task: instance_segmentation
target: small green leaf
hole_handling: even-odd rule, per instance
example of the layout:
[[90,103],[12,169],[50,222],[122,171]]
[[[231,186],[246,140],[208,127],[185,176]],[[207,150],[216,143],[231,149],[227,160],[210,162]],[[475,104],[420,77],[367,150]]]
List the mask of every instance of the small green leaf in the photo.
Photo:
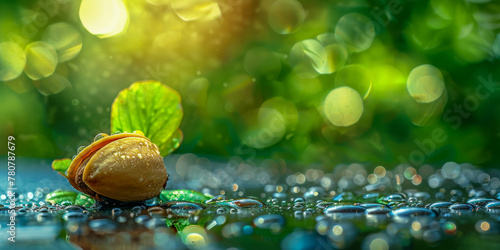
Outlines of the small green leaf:
[[175,201],[179,201],[198,202],[203,202],[211,198],[211,197],[208,196],[196,191],[190,190],[181,189],[179,190],[163,190],[160,194],[159,198],[164,202]]
[[57,190],[55,191],[50,193],[46,195],[46,201],[53,204],[60,204],[63,202],[68,201],[72,203],[70,204],[74,204],[76,198],[78,194],[78,193],[71,191],[61,190]]
[[111,130],[113,133],[118,131],[122,132],[126,131],[131,132],[138,130],[142,131],[149,139],[159,147],[161,155],[165,156],[177,148],[182,140],[182,134],[178,128],[183,116],[180,95],[173,89],[157,81],[143,81],[134,83],[127,89],[120,92],[113,103],[111,113]]
[[78,193],[78,195],[77,195],[74,203],[75,205],[79,205],[87,208],[92,206],[95,202],[95,200],[91,197],[88,195],[82,193]]
[[63,190],[56,190],[46,195],[46,202],[48,202],[52,204],[57,204],[62,205],[65,201],[66,203],[68,202],[72,204],[87,207],[87,208],[92,206],[95,202],[95,200],[91,197],[85,194],[71,191]]
[[58,159],[54,160],[52,164],[52,168],[57,172],[65,177],[67,177],[66,174],[66,172],[70,165],[72,160],[68,158],[64,158],[62,159]]

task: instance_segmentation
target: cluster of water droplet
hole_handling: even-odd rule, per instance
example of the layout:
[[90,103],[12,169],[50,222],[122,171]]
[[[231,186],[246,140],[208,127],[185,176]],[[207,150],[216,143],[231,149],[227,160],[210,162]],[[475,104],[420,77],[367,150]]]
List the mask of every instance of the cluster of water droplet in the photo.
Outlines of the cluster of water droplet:
[[[321,247],[338,248],[388,249],[394,247],[458,246],[467,240],[487,240],[494,245],[499,243],[495,237],[500,231],[500,174],[497,170],[485,171],[468,164],[447,163],[438,168],[426,165],[417,169],[403,164],[390,171],[383,166],[372,167],[360,164],[340,165],[331,172],[310,168],[305,173],[297,172],[278,176],[278,182],[274,183],[267,177],[259,184],[245,185],[251,181],[256,182],[256,178],[247,181],[249,171],[225,180],[234,183],[225,189],[224,178],[228,178],[231,164],[224,165],[207,160],[211,165],[202,176],[217,180],[218,185],[199,187],[197,179],[193,179],[180,167],[169,170],[172,179],[167,190],[158,197],[142,203],[128,204],[113,204],[109,206],[93,206],[90,198],[65,191],[50,192],[48,188],[39,188],[34,192],[18,194],[17,218],[19,235],[35,228],[43,233],[35,240],[58,245],[57,230],[64,229],[70,241],[81,246],[95,246],[110,244],[116,247],[130,245],[160,248],[167,246],[178,248],[193,248],[210,246],[219,247],[244,247],[244,242],[251,239],[277,247],[296,249]],[[1,195],[0,217],[4,223],[8,215],[7,196]],[[202,162],[193,155],[175,158],[179,161],[192,160]],[[253,176],[260,174],[257,168],[266,167],[266,163],[251,169]],[[183,189],[192,187],[203,192]],[[183,178],[184,182],[172,182],[179,178]]]

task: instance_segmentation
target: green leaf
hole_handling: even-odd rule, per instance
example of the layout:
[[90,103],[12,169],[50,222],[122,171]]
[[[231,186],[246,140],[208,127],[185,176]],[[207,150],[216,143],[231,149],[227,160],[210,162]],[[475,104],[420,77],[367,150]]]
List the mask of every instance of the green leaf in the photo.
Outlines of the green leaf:
[[164,202],[175,201],[179,201],[198,202],[203,202],[211,198],[211,197],[208,196],[196,191],[190,190],[181,189],[179,190],[163,190],[160,194],[159,198]]
[[72,160],[68,158],[63,158],[65,159],[58,159],[54,160],[52,164],[52,168],[57,172],[65,177],[67,177],[66,172],[70,165]]
[[78,193],[78,195],[77,195],[74,203],[75,205],[79,205],[85,207],[91,207],[95,202],[95,200],[90,196],[82,193]]
[[92,206],[95,202],[95,200],[91,197],[85,194],[71,191],[63,190],[56,190],[46,195],[46,202],[48,202],[52,204],[57,204],[61,205],[64,202],[70,202],[71,204],[83,206],[88,208]]
[[46,195],[46,201],[53,204],[60,204],[65,201],[68,201],[74,204],[76,198],[78,194],[78,193],[71,191],[61,190],[57,190],[55,191],[50,193]]
[[[167,155],[171,153],[180,146],[181,143],[183,139],[183,134],[181,130],[179,129],[177,129],[172,135],[166,143],[167,152],[165,152],[165,155]],[[161,149],[160,147],[160,150],[162,153]]]
[[127,89],[120,92],[113,103],[111,113],[111,130],[113,133],[118,131],[122,132],[126,131],[131,132],[138,130],[142,131],[149,139],[159,147],[161,155],[165,156],[177,148],[178,148],[182,140],[182,134],[178,128],[183,117],[183,113],[180,95],[173,89],[157,81],[143,81],[134,83]]
[[178,232],[180,233],[185,228],[190,225],[191,225],[189,221],[186,219],[182,219],[184,220],[179,220],[173,223],[173,224],[175,227],[177,231]]

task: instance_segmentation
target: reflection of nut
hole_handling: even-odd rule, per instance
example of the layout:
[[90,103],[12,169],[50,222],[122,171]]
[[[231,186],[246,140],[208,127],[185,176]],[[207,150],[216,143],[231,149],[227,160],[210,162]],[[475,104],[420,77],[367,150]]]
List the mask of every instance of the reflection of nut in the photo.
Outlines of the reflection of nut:
[[142,134],[143,133],[138,131],[133,133],[124,133],[108,136],[104,134],[100,134],[101,139],[96,139],[92,144],[81,151],[73,160],[68,170],[68,174],[67,178],[72,186],[81,191],[92,196],[98,200],[105,197],[121,201],[140,201],[152,198],[158,195],[165,186],[167,181],[167,173],[161,156],[158,147]]

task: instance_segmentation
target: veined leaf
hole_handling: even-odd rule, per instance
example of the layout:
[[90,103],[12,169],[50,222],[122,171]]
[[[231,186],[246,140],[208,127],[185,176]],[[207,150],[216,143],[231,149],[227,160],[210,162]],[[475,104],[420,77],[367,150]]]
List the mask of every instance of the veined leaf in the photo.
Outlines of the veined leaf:
[[130,132],[137,130],[141,131],[154,143],[159,147],[161,155],[165,156],[177,148],[180,144],[182,140],[182,134],[178,128],[183,116],[183,112],[181,104],[181,98],[177,91],[157,81],[144,81],[133,83],[129,88],[120,92],[113,103],[111,113],[111,131]]

